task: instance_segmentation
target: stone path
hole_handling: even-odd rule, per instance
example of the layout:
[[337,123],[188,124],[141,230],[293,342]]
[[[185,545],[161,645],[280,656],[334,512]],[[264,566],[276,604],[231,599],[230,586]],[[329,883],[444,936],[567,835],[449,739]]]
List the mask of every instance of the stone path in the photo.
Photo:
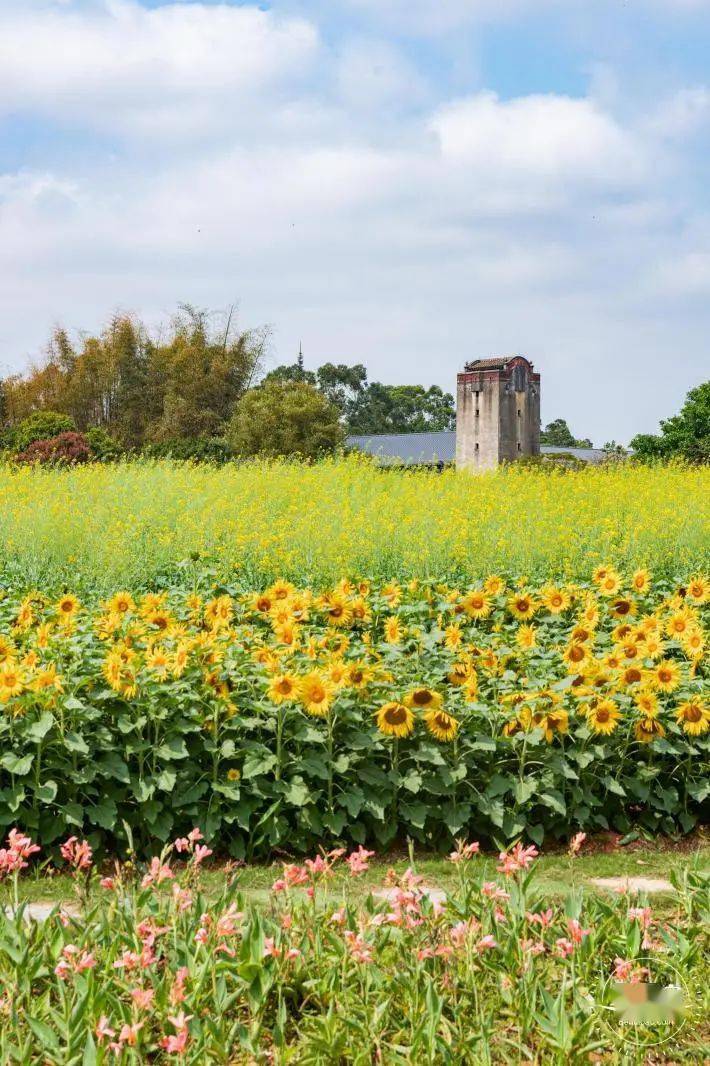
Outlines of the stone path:
[[613,891],[623,891],[652,893],[663,892],[674,892],[674,887],[670,882],[664,879],[639,876],[627,876],[623,877],[591,878],[590,882],[595,886]]

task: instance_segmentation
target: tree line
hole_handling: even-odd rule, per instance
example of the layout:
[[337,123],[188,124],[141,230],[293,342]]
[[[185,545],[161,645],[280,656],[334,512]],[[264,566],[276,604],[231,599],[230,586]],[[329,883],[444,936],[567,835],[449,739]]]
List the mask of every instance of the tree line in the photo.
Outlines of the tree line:
[[87,438],[91,453],[102,458],[121,451],[199,458],[226,458],[232,455],[300,453],[311,457],[341,445],[348,434],[392,433],[454,429],[455,417],[454,397],[435,386],[405,385],[392,386],[368,381],[365,366],[327,363],[313,371],[304,369],[303,358],[265,373],[269,336],[267,329],[241,330],[232,311],[221,319],[185,305],[167,327],[154,332],[129,315],[115,315],[99,335],[83,335],[76,343],[62,327],[55,330],[42,359],[25,371],[0,380],[0,447],[21,454],[38,441],[70,432]]

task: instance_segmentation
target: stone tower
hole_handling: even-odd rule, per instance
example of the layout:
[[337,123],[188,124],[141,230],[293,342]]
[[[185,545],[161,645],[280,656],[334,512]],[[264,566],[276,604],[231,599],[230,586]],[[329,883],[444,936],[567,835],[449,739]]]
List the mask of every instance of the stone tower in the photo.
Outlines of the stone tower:
[[513,461],[524,456],[538,455],[540,451],[540,375],[534,372],[532,364],[521,355],[508,358],[478,359],[465,365],[464,371],[457,375],[456,467],[479,471],[493,468],[503,461]]

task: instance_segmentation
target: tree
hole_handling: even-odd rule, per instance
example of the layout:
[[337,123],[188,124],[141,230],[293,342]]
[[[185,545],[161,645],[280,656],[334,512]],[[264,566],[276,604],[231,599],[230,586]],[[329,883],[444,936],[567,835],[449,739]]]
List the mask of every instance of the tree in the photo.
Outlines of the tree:
[[21,422],[12,432],[12,448],[18,452],[23,452],[35,442],[48,440],[62,434],[75,431],[76,427],[71,417],[55,411],[46,410],[37,412]]
[[373,382],[364,390],[361,398],[353,407],[349,422],[350,433],[359,434],[400,433],[446,431],[455,429],[455,409],[453,397],[436,386],[426,388],[420,385],[405,385],[391,386]]
[[636,457],[643,459],[682,457],[691,462],[710,462],[710,380],[689,391],[679,414],[660,422],[661,434],[639,434],[633,438],[630,445]]
[[344,433],[337,408],[324,397],[312,384],[302,381],[286,381],[270,380],[247,392],[238,403],[230,425],[228,438],[236,454],[243,456],[258,456],[271,457],[297,455],[312,459],[333,450],[343,441]]
[[550,446],[565,447],[571,448],[574,447],[593,447],[591,440],[587,438],[581,439],[576,439],[571,432],[565,419],[556,419],[548,424],[541,432],[540,437],[540,443]]

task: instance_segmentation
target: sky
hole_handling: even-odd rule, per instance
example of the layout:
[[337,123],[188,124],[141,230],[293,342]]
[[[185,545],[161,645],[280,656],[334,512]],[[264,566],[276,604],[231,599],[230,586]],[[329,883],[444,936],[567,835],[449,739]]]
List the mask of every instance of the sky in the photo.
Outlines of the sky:
[[366,364],[371,380],[455,387],[455,375],[469,359],[522,352],[542,374],[542,422],[563,416],[577,436],[624,442],[679,410],[687,391],[710,375],[710,0],[275,0],[271,3],[141,0],[0,0],[0,377],[40,358],[53,327],[98,331],[115,311],[131,311],[156,328],[183,302],[218,311],[236,303],[242,327],[270,326],[270,363],[293,362],[301,342],[309,367],[328,361]]

